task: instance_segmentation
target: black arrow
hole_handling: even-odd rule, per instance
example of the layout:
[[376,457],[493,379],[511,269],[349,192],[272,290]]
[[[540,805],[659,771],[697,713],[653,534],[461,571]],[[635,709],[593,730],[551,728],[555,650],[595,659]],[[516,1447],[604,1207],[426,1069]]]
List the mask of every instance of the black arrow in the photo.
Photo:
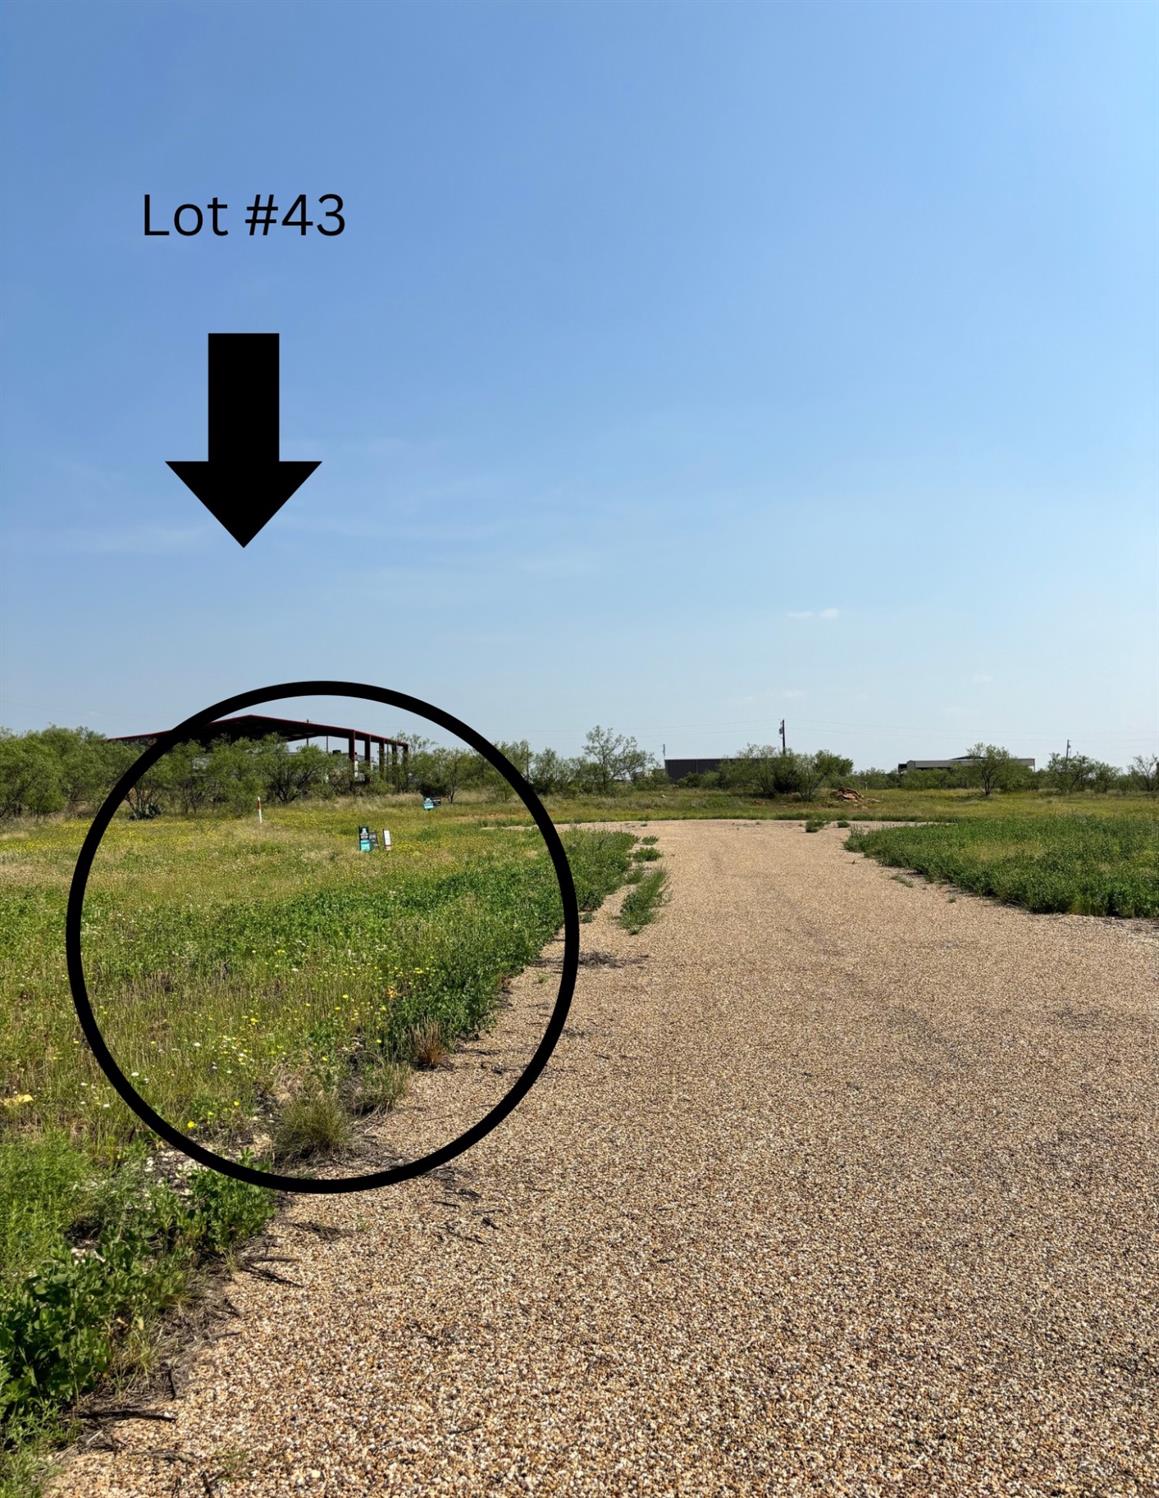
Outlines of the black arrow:
[[208,461],[170,461],[168,465],[244,548],[320,464],[312,461],[279,461],[279,334],[273,333],[208,334]]

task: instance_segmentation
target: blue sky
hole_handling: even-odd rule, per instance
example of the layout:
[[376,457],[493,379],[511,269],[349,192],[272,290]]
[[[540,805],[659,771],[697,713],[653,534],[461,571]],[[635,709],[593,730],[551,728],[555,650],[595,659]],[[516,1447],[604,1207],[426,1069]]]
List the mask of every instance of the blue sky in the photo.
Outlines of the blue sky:
[[[435,702],[487,734],[574,749],[597,720],[674,755],[714,754],[773,737],[783,715],[794,747],[844,749],[862,765],[959,752],[981,737],[1042,758],[1065,744],[1118,763],[1159,744],[1159,47],[1159,10],[1144,5],[122,4],[9,4],[6,21],[4,542],[0,721],[20,730],[53,720],[118,733],[170,723],[230,693],[282,680],[322,677],[378,682]],[[206,333],[257,330],[282,334],[282,454],[323,466],[244,552],[164,465],[204,455]],[[257,192],[343,195],[348,226],[342,238],[245,237],[242,207]],[[143,193],[159,213],[216,195],[228,205],[229,238],[144,238]]]

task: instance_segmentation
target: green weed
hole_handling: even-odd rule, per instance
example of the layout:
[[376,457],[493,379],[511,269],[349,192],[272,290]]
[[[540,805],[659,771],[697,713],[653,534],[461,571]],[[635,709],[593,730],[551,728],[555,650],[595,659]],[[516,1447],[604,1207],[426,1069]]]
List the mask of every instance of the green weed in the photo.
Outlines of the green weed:
[[[9,1275],[0,1288],[0,1490],[31,1484],[35,1462],[27,1449],[59,1431],[59,1413],[113,1366],[125,1336],[144,1335],[158,1311],[181,1296],[192,1271],[205,1260],[227,1254],[234,1243],[258,1230],[273,1211],[273,1195],[208,1171],[196,1170],[176,1185],[155,1177],[156,1159],[139,1150],[124,1160],[116,1178],[100,1182],[74,1180],[76,1207],[66,1230],[43,1253],[33,1273]],[[53,1226],[66,1226],[59,1196]],[[54,1188],[65,1178],[58,1166],[52,1173]],[[51,1209],[52,1191],[43,1200]]]
[[619,924],[631,934],[638,934],[645,926],[655,919],[666,898],[667,873],[663,870],[655,870],[648,873],[630,890],[621,907]]

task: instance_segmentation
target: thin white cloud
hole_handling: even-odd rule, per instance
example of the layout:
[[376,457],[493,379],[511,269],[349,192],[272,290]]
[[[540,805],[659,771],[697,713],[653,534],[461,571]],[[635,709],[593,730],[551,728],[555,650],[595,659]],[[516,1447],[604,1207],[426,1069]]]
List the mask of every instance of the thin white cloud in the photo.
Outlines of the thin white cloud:
[[973,674],[970,679],[972,684],[978,685],[990,683],[993,679],[992,675],[983,671],[978,671]]
[[806,620],[815,619],[829,621],[837,619],[840,614],[839,608],[828,607],[818,610],[787,611],[787,618],[795,620]]

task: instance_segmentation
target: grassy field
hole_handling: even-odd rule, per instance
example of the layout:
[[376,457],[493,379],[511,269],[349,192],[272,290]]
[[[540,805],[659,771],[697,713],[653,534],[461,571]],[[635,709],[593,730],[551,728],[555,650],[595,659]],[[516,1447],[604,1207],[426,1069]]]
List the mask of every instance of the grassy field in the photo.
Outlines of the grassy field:
[[[781,799],[770,800],[740,796],[724,791],[670,787],[627,791],[610,796],[555,796],[543,798],[556,825],[568,823],[723,818],[797,820],[846,818],[851,821],[967,821],[1011,818],[1110,817],[1154,822],[1159,815],[1159,800],[1143,795],[1100,795],[1089,793],[1066,797],[1035,791],[996,794],[987,799],[975,790],[912,791],[891,789],[865,791],[861,802],[840,802],[825,792],[812,802]],[[454,815],[479,815],[480,807],[466,799],[447,809]],[[503,820],[503,809],[491,808],[496,821]]]
[[1010,816],[961,821],[950,824],[911,826],[852,832],[846,845],[891,866],[917,871],[931,878],[1039,912],[1070,912],[1098,916],[1159,917],[1159,822],[1152,816]]
[[[221,1152],[298,1174],[347,1139],[356,1116],[391,1106],[413,1066],[434,1064],[458,1038],[484,1027],[500,999],[503,982],[536,956],[563,920],[555,874],[537,829],[504,810],[502,829],[478,812],[428,816],[411,804],[375,808],[394,836],[391,852],[358,853],[355,832],[367,809],[332,803],[283,808],[265,821],[183,818],[113,823],[93,867],[82,939],[89,992],[107,1041],[123,1069],[160,1114]],[[132,1363],[148,1340],[151,1316],[185,1292],[193,1267],[252,1233],[273,1208],[268,1194],[201,1170],[182,1175],[105,1081],[79,1035],[65,973],[62,936],[67,889],[84,824],[62,821],[0,833],[0,1379],[0,1416],[5,1417],[9,1491],[19,1491],[17,1450],[98,1377]],[[628,872],[631,833],[579,830],[564,836],[582,910],[595,909]]]

